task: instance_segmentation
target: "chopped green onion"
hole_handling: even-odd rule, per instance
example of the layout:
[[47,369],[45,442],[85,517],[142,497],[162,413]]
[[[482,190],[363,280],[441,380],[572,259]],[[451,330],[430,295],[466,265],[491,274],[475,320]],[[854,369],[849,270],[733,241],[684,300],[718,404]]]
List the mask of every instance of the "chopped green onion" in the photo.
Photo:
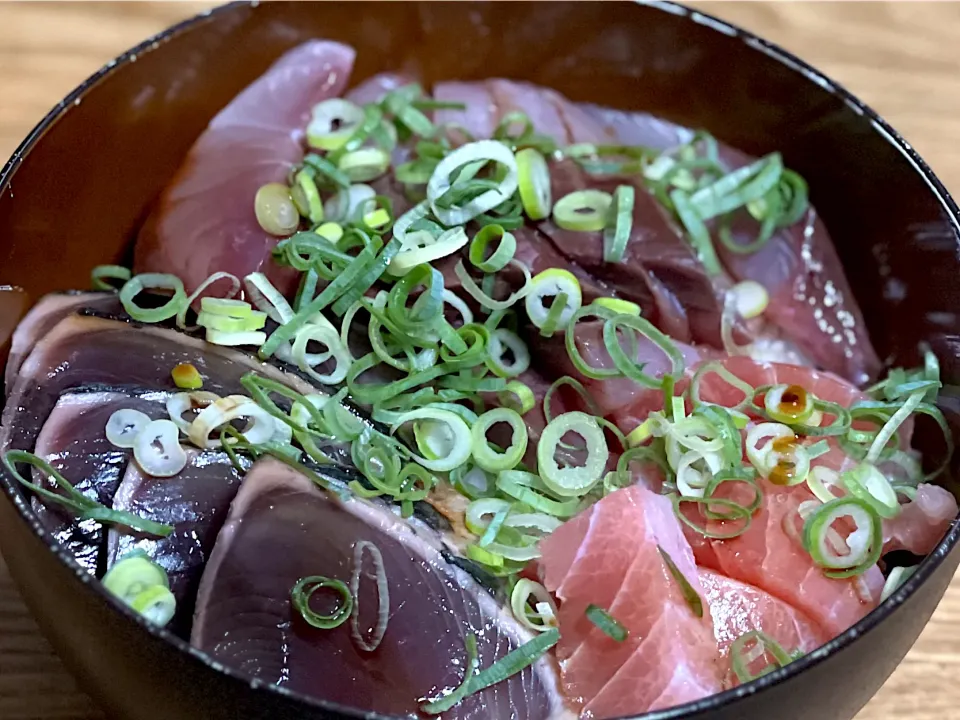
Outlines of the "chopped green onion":
[[438,715],[446,712],[454,707],[472,692],[471,687],[479,665],[476,638],[472,633],[466,636],[466,648],[467,658],[464,668],[463,680],[459,686],[446,692],[438,698],[421,703],[420,710],[428,714]]
[[671,370],[667,375],[672,376],[676,383],[683,375],[685,366],[682,354],[670,338],[656,328],[645,318],[619,314],[604,320],[603,333],[604,344],[617,370],[623,375],[644,386],[657,389],[662,386],[663,379],[648,374],[643,371],[644,364],[628,356],[621,346],[618,330],[622,328],[631,330],[647,338],[665,354],[671,363]]
[[609,297],[601,297],[594,300],[593,304],[618,314],[624,314],[636,316],[641,316],[641,307],[633,302],[617,298]]
[[244,278],[244,284],[251,301],[258,309],[267,313],[268,317],[281,324],[287,323],[294,318],[294,312],[286,300],[263,273],[256,272],[248,275]]
[[[686,496],[675,494],[672,498],[676,515],[684,524],[705,537],[718,540],[733,539],[745,533],[750,527],[752,520],[752,513],[745,507],[737,502],[723,498],[708,497]],[[687,516],[682,510],[682,503],[691,503],[701,505],[707,505],[711,508],[722,507],[728,508],[731,512],[723,513],[725,521],[730,522],[742,521],[742,525],[728,529],[726,522],[723,526],[723,531],[713,530],[705,526],[699,525]],[[711,511],[720,514],[715,509]]]
[[[517,621],[525,627],[535,632],[544,632],[557,626],[557,610],[555,602],[549,593],[541,584],[525,578],[520,578],[516,583],[511,593],[511,609]],[[531,610],[531,599],[535,600],[535,604]]]
[[[751,630],[740,636],[731,644],[730,651],[732,669],[740,683],[747,683],[785,666],[794,660],[775,639],[758,630]],[[773,658],[760,671],[754,672],[750,669],[753,662],[760,658],[764,658],[769,654]],[[754,643],[753,647],[748,649],[748,643]]]
[[497,660],[494,664],[482,670],[470,679],[468,695],[479,692],[521,672],[535,662],[559,641],[560,635],[557,629],[551,628]]
[[[601,479],[609,454],[604,434],[595,417],[581,412],[570,412],[561,415],[553,420],[543,429],[537,449],[538,467],[542,481],[551,491],[562,497],[578,497],[583,495]],[[557,462],[555,455],[564,435],[569,432],[582,436],[585,442],[586,457],[581,465],[561,468]]]
[[699,595],[687,579],[679,569],[671,557],[660,545],[656,546],[667,568],[679,586],[683,597],[696,617],[702,618],[704,613],[703,602]]
[[388,271],[393,275],[398,276],[409,272],[413,267],[439,259],[455,253],[467,244],[469,239],[462,227],[454,227],[435,238],[425,231],[420,231],[406,235],[406,241],[390,263]]
[[171,370],[171,375],[175,385],[179,388],[196,390],[201,388],[203,384],[203,379],[196,367],[189,363],[180,363]]
[[[113,510],[86,496],[80,492],[44,459],[32,453],[18,450],[10,450],[3,454],[3,463],[9,473],[20,483],[31,490],[40,497],[61,506],[75,514],[80,519],[90,519],[100,523],[126,527],[155,537],[166,537],[174,530],[172,526],[155,522],[126,511]],[[21,475],[16,466],[20,462],[36,468],[54,481],[65,494],[60,494],[26,479]]]
[[[145,273],[134,276],[124,284],[119,293],[119,298],[127,314],[135,320],[147,323],[157,323],[175,316],[187,302],[187,298],[183,284],[177,276],[171,274],[157,273]],[[166,303],[156,308],[143,308],[137,305],[134,300],[144,290],[173,290],[173,295]]]
[[[474,462],[483,469],[491,473],[510,469],[517,465],[523,457],[527,447],[528,435],[526,426],[518,413],[506,408],[495,408],[481,415],[472,427],[472,451]],[[510,446],[504,452],[498,452],[491,447],[487,439],[486,434],[492,426],[501,422],[508,424],[512,430],[512,438]]]
[[117,280],[124,283],[130,280],[132,276],[131,270],[125,267],[114,265],[97,265],[91,272],[91,283],[94,290],[117,290],[118,287],[106,280]]
[[532,410],[536,403],[535,396],[529,386],[519,381],[515,380],[507,383],[506,387],[498,393],[498,402],[503,406],[511,409],[522,415]]
[[690,196],[690,204],[703,222],[718,216],[727,214],[749,203],[760,199],[776,186],[779,181],[783,166],[779,153],[773,153],[748,165],[731,172],[709,185],[698,190]]
[[[439,161],[427,185],[427,197],[434,215],[442,223],[448,226],[464,225],[479,215],[495,208],[512,196],[517,188],[517,164],[512,152],[500,142],[493,140],[483,140],[464,144]],[[456,171],[468,165],[488,161],[495,162],[506,168],[506,174],[497,184],[466,201],[462,206],[440,207],[438,200],[457,185],[465,181],[459,176],[456,181],[451,179]]]
[[887,578],[881,593],[880,602],[884,602],[892,595],[915,573],[919,566],[904,567],[900,566],[892,568]]
[[324,208],[320,194],[312,174],[306,170],[300,170],[294,176],[294,180],[291,190],[291,197],[300,214],[308,219],[314,224],[322,222],[324,218]]
[[[875,565],[882,553],[883,537],[880,518],[870,504],[858,498],[848,497],[826,502],[806,518],[803,536],[804,545],[816,564],[825,569],[825,574],[831,578],[845,578],[862,574]],[[833,523],[841,517],[849,517],[857,527],[846,539],[847,552],[843,555],[841,549],[833,547],[830,538]]]
[[694,407],[707,403],[700,398],[700,385],[704,377],[712,373],[717,375],[729,385],[744,394],[744,398],[738,404],[725,408],[729,411],[737,411],[751,403],[756,393],[753,387],[726,369],[723,364],[718,361],[710,361],[699,366],[691,380],[690,393]]
[[712,243],[708,229],[691,203],[688,195],[680,189],[672,191],[669,196],[678,216],[686,231],[691,245],[696,252],[701,262],[708,273],[712,275],[717,275],[723,271]]
[[458,414],[445,410],[438,410],[429,407],[410,411],[400,416],[391,428],[393,434],[404,423],[416,420],[428,420],[434,423],[434,433],[444,445],[445,454],[433,460],[414,455],[414,459],[423,466],[436,472],[447,472],[461,465],[470,458],[472,446],[471,430]]
[[628,635],[628,630],[607,611],[600,607],[591,603],[587,607],[585,613],[587,619],[603,633],[618,643],[625,641]]
[[377,148],[362,148],[357,150],[343,154],[338,161],[338,168],[353,182],[369,182],[383,175],[390,166],[390,155],[381,149]]
[[300,215],[292,199],[290,188],[280,183],[269,183],[259,188],[254,199],[254,207],[256,219],[263,230],[273,236],[282,237],[290,235],[296,231],[300,223]]
[[604,231],[604,262],[617,263],[622,262],[628,241],[632,231],[635,188],[629,185],[619,185],[615,191]]
[[531,278],[529,268],[518,260],[511,260],[509,264],[514,266],[521,270],[525,279],[524,285],[518,290],[514,292],[506,299],[502,301],[495,300],[481,290],[467,271],[461,258],[456,264],[454,270],[455,274],[462,284],[463,290],[484,307],[493,310],[505,310],[527,295],[531,289]]
[[561,518],[571,518],[580,510],[580,504],[578,499],[559,501],[548,496],[547,493],[551,492],[541,478],[534,474],[516,470],[509,470],[500,472],[495,485],[500,491],[538,511]]
[[315,105],[312,110],[312,116],[306,130],[308,146],[326,151],[334,151],[340,149],[351,137],[364,120],[364,110],[352,102],[338,98],[332,98]]
[[839,478],[840,484],[853,496],[865,502],[872,507],[874,511],[882,517],[889,519],[897,516],[901,510],[896,492],[886,476],[872,464],[864,462],[852,469],[841,474]]
[[[580,283],[572,273],[563,269],[553,268],[541,272],[532,279],[530,292],[525,296],[525,307],[530,321],[544,332],[551,334],[557,329],[562,330],[568,327],[572,317],[581,307],[582,299]],[[544,300],[550,296],[555,300],[547,307]],[[565,299],[561,303],[561,294]]]
[[[515,333],[503,328],[499,328],[490,333],[485,360],[486,366],[497,376],[506,378],[515,377],[523,373],[529,368],[531,360],[529,350],[521,338]],[[504,359],[508,351],[513,355],[513,359],[510,363]]]
[[[494,273],[502,270],[513,257],[516,250],[516,238],[512,233],[506,232],[502,226],[496,224],[492,224],[484,227],[477,233],[471,243],[469,251],[469,258],[471,263],[480,270],[486,273]],[[486,258],[486,251],[491,242],[496,242],[498,247]]]
[[504,563],[504,557],[490,550],[483,548],[478,545],[471,544],[466,547],[466,554],[468,558],[485,566],[495,568],[503,567]]
[[596,190],[579,190],[568,194],[556,202],[553,208],[553,219],[556,225],[566,230],[588,232],[601,231],[605,227],[609,210],[613,202],[612,196],[608,193]]
[[764,396],[764,406],[769,417],[774,421],[790,424],[804,423],[813,415],[816,398],[802,387],[796,385],[778,384],[767,390]]
[[[354,601],[350,591],[346,584],[337,579],[333,579],[322,576],[309,576],[300,579],[291,590],[291,600],[294,606],[306,622],[313,627],[326,630],[334,629],[345,623],[352,613]],[[320,589],[329,589],[339,596],[337,604],[332,612],[326,615],[317,613],[310,608],[310,602],[312,595]]]
[[549,168],[542,154],[533,148],[526,148],[516,152],[516,159],[518,170],[518,182],[519,192],[524,211],[531,220],[541,220],[546,218],[550,215],[552,202],[550,176]]
[[735,306],[739,315],[745,319],[750,319],[760,316],[765,311],[769,304],[769,295],[765,287],[758,282],[751,280],[744,280],[733,286],[729,291],[733,294]]
[[166,572],[141,551],[134,551],[116,562],[103,577],[102,584],[112,594],[144,617],[162,627],[169,623],[176,611],[176,600],[169,588],[169,582]]

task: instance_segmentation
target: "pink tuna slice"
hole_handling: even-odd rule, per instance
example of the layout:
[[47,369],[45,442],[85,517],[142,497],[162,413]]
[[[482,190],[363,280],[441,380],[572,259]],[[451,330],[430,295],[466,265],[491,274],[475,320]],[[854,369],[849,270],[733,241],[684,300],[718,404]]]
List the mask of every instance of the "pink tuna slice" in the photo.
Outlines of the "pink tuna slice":
[[[762,506],[753,516],[750,527],[737,538],[711,541],[690,528],[687,534],[694,548],[698,563],[739,581],[753,585],[796,608],[811,618],[830,636],[839,634],[860,620],[876,606],[884,580],[879,568],[875,566],[859,577],[847,579],[828,578],[802,545],[802,521],[797,512],[801,502],[816,500],[805,484],[789,487],[778,486],[761,479],[760,486],[764,496]],[[730,532],[722,523],[710,523],[707,528],[714,532]]]
[[221,110],[194,144],[139,235],[135,251],[136,272],[165,272],[179,275],[189,293],[214,272],[227,271],[241,278],[254,271],[264,271],[282,292],[295,292],[299,275],[272,263],[271,252],[279,239],[261,230],[254,213],[254,196],[263,184],[286,181],[289,170],[303,160],[305,130],[314,104],[342,93],[351,71],[355,53],[351,48],[335,42],[309,41],[289,51]]
[[947,532],[958,513],[958,504],[954,496],[942,487],[929,484],[919,484],[915,499],[901,506],[901,513],[895,518],[884,521],[884,551],[889,552],[902,549],[918,555],[925,555],[931,552]]
[[[739,638],[749,632],[760,631],[777,641],[789,654],[798,651],[807,653],[817,648],[829,639],[829,635],[804,613],[758,588],[729,578],[707,569],[700,568],[700,579],[713,622],[715,635],[722,657],[729,659],[731,645]],[[736,683],[736,676],[731,672],[728,680]]]
[[[693,556],[667,498],[638,485],[611,494],[542,540],[540,565],[545,586],[560,599],[559,622],[561,637],[557,650],[565,693],[575,702],[582,704],[584,717],[606,718],[635,714],[691,701],[721,691],[722,683],[718,651],[709,615],[697,618],[665,564],[657,545],[665,550],[697,594],[703,594]],[[621,644],[601,632],[584,616],[589,603],[604,608],[630,632]]]

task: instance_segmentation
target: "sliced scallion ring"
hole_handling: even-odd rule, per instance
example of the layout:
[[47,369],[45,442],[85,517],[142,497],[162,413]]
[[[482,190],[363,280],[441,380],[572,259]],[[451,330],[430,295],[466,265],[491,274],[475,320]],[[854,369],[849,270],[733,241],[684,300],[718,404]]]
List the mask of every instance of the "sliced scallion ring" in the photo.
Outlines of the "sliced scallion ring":
[[137,437],[144,428],[151,422],[151,418],[143,412],[130,408],[124,408],[113,412],[106,423],[105,432],[107,440],[115,446],[123,448],[133,448]]
[[467,271],[461,258],[454,267],[454,272],[461,283],[464,291],[483,306],[495,311],[508,309],[518,301],[524,298],[531,291],[532,283],[529,268],[518,260],[511,260],[509,264],[514,266],[521,270],[525,279],[523,286],[503,301],[496,300],[485,293],[476,283]]
[[531,220],[541,220],[550,216],[552,199],[551,192],[550,173],[546,160],[540,152],[533,148],[525,148],[516,153],[519,192],[524,211]]
[[521,578],[517,581],[511,594],[510,606],[516,620],[525,627],[536,632],[543,632],[558,625],[556,605],[551,595],[541,584],[525,578]]
[[338,98],[332,98],[313,106],[311,119],[306,130],[308,144],[312,147],[320,150],[333,151],[340,149],[351,137],[357,128],[364,122],[364,110],[352,102]]
[[745,280],[734,285],[730,290],[734,298],[734,304],[737,311],[743,319],[750,319],[760,316],[765,311],[769,304],[769,295],[764,285],[755,281]]
[[132,273],[130,269],[122,266],[112,265],[97,265],[91,272],[91,283],[94,290],[116,290],[118,286],[106,281],[115,280],[124,283],[131,279]]
[[[483,469],[489,472],[497,472],[510,469],[517,465],[523,457],[527,447],[528,435],[526,426],[518,413],[506,408],[496,408],[483,413],[472,426],[472,451],[474,462]],[[492,426],[501,422],[506,423],[512,430],[511,444],[505,451],[499,452],[490,446],[486,434]]]
[[[532,279],[530,292],[525,296],[525,307],[529,318],[534,325],[546,332],[552,314],[553,326],[549,333],[566,329],[572,317],[580,308],[582,303],[581,286],[576,277],[569,271],[557,268],[551,268],[540,273]],[[554,313],[554,306],[562,293],[566,298],[565,303],[558,307],[560,313]],[[549,308],[544,301],[550,297],[556,298]]]
[[496,484],[498,490],[538,511],[560,518],[571,518],[580,510],[580,500],[576,498],[563,501],[557,500],[550,496],[552,492],[541,478],[533,473],[517,470],[507,470],[499,473]]
[[594,300],[593,304],[616,313],[637,316],[641,316],[641,307],[633,302],[617,298],[609,297],[601,297]]
[[[494,273],[502,270],[513,257],[516,250],[516,238],[512,233],[505,231],[501,225],[491,224],[483,227],[475,236],[470,245],[469,254],[470,262],[480,270],[486,273]],[[491,242],[496,242],[497,246],[493,253],[486,257],[486,251]]]
[[793,424],[807,422],[813,413],[816,398],[802,387],[798,385],[779,384],[772,387],[764,394],[764,406],[771,419],[779,422]]
[[260,310],[266,312],[268,316],[276,322],[283,324],[288,322],[294,317],[294,313],[288,302],[263,273],[256,272],[248,275],[244,279],[245,289],[253,304]]
[[[160,273],[145,273],[134,276],[124,284],[119,293],[119,298],[127,314],[135,320],[147,323],[157,323],[175,316],[187,302],[187,296],[182,282],[176,275]],[[173,295],[166,303],[156,308],[144,308],[137,305],[135,299],[143,290],[166,290],[173,291]]]
[[102,584],[108,591],[137,612],[161,627],[167,624],[174,616],[176,609],[176,601],[169,589],[169,581],[165,571],[141,552],[134,551],[113,564],[103,577]]
[[566,230],[588,232],[600,231],[604,229],[613,199],[609,193],[597,190],[579,190],[568,194],[557,201],[553,208],[553,219],[556,225]]
[[362,148],[357,150],[343,154],[338,161],[338,168],[345,173],[352,182],[361,183],[372,181],[385,173],[390,166],[390,155],[381,149],[377,148]]
[[[498,328],[491,333],[485,360],[487,366],[495,375],[506,378],[515,377],[526,371],[530,367],[531,358],[527,346],[517,334],[504,328]],[[508,350],[513,356],[513,360],[509,362],[505,361],[504,356]]]
[[[299,579],[291,590],[291,602],[304,620],[310,625],[319,629],[329,630],[338,627],[348,620],[353,610],[354,601],[350,590],[343,581],[322,576],[310,576]],[[325,616],[310,609],[310,600],[313,594],[322,589],[329,589],[338,595],[338,602],[333,611]]]
[[[806,518],[803,535],[804,545],[816,564],[825,569],[828,577],[840,579],[862,574],[875,565],[882,553],[883,536],[880,518],[868,503],[856,497],[847,497],[828,502],[819,507]],[[828,539],[834,522],[841,518],[851,518],[856,529],[845,538],[848,553],[842,554]]]
[[[581,412],[570,412],[558,416],[543,429],[537,449],[538,467],[542,481],[551,491],[562,497],[578,497],[583,495],[601,479],[609,454],[603,430],[597,422],[595,417]],[[586,457],[581,466],[561,467],[554,456],[564,436],[568,432],[576,434],[584,438]]]
[[841,485],[853,496],[869,504],[881,517],[889,519],[897,516],[901,510],[896,492],[886,476],[872,464],[865,462],[842,474],[839,479]]
[[604,320],[603,333],[604,344],[617,370],[625,376],[646,387],[657,389],[662,386],[663,378],[650,375],[643,371],[644,363],[638,363],[636,357],[630,357],[623,349],[618,331],[622,328],[644,336],[660,349],[667,357],[670,362],[670,371],[664,374],[671,376],[676,383],[682,376],[685,368],[683,355],[670,338],[660,331],[644,318],[628,315],[618,314]]
[[604,228],[604,262],[617,263],[622,262],[632,230],[635,193],[635,187],[628,185],[621,185],[616,188],[606,224]]
[[294,177],[294,182],[291,188],[291,196],[294,203],[301,215],[309,219],[311,223],[320,223],[324,218],[324,209],[320,194],[312,174],[306,170],[299,170]]
[[187,456],[179,442],[179,428],[170,420],[161,419],[151,421],[139,432],[134,441],[133,450],[134,457],[145,473],[156,477],[170,477],[176,475],[186,466]]
[[418,231],[407,235],[405,239],[414,241],[401,246],[401,250],[394,256],[388,267],[389,274],[396,276],[402,276],[418,265],[428,263],[455,253],[467,244],[469,239],[462,227],[455,227],[443,232],[440,236],[435,238],[425,231]]
[[446,455],[432,460],[414,455],[413,459],[425,467],[436,472],[448,472],[461,465],[470,458],[472,446],[472,435],[469,427],[460,415],[450,411],[433,409],[429,407],[410,411],[400,416],[390,431],[395,432],[402,425],[408,422],[418,420],[426,420],[434,422],[435,432],[449,433],[450,441],[448,445]]
[[532,410],[536,403],[536,399],[530,387],[524,383],[517,380],[513,380],[507,384],[505,388],[498,393],[498,401],[500,405],[510,408],[523,415]]
[[[495,208],[511,197],[516,190],[518,185],[516,160],[509,148],[496,140],[482,140],[463,145],[444,157],[435,168],[427,185],[427,198],[434,215],[442,223],[447,226],[463,225],[479,215]],[[462,206],[440,207],[437,201],[454,186],[455,182],[450,179],[456,170],[468,165],[488,161],[496,162],[506,169],[504,176],[496,185],[467,201]]]

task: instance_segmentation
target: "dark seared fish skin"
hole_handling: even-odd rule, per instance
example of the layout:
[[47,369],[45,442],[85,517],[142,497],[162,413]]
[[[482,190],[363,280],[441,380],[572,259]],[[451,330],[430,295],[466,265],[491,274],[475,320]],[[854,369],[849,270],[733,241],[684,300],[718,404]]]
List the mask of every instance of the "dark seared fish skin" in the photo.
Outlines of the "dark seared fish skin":
[[114,385],[120,388],[143,387],[176,391],[170,372],[179,363],[192,363],[204,378],[204,389],[221,395],[246,393],[240,382],[241,377],[252,370],[262,375],[279,381],[301,393],[315,393],[318,389],[296,376],[282,371],[243,352],[210,344],[175,331],[149,326],[140,327],[94,317],[70,316],[61,321],[37,345],[23,364],[20,375],[4,409],[0,434],[0,449],[32,449],[40,428],[61,393],[73,387],[99,383]]
[[[484,668],[528,638],[525,633],[469,575],[446,563],[424,527],[403,520],[378,505],[358,500],[340,502],[318,489],[302,475],[270,458],[255,463],[235,500],[202,578],[191,641],[195,646],[249,676],[338,703],[393,715],[416,715],[419,702],[460,684],[463,675],[466,633],[474,633]],[[389,620],[381,645],[373,652],[361,651],[352,639],[349,621],[332,630],[313,629],[290,604],[290,590],[300,578],[317,574],[350,583],[356,542],[373,542],[382,554],[389,591]],[[550,660],[544,659],[517,675],[469,698],[443,716],[447,718],[551,718],[562,710],[556,692],[556,675]],[[376,624],[378,597],[369,555],[360,578],[358,628],[367,638]],[[323,610],[325,596],[316,596],[314,608]]]
[[[107,543],[107,569],[132,550],[140,550],[166,571],[172,592],[177,600],[177,614],[173,621],[173,630],[186,634],[189,630],[197,588],[204,566],[242,479],[225,452],[189,450],[187,466],[173,477],[158,478],[147,474],[136,462],[130,462],[113,497],[113,509],[129,512],[174,527],[173,533],[163,539],[139,535],[123,528],[110,527]],[[238,458],[241,463],[249,467],[249,460]]]
[[78,293],[51,293],[41,298],[30,310],[19,323],[11,338],[11,347],[5,371],[5,390],[9,394],[16,380],[21,364],[37,342],[63,318],[82,309],[89,308],[109,312],[123,312],[117,293],[103,292],[80,292]]
[[[35,453],[45,459],[82,493],[109,508],[131,454],[130,450],[117,447],[108,441],[105,434],[106,422],[115,411],[126,408],[138,410],[155,419],[166,416],[165,393],[134,394],[114,391],[67,392],[59,397],[37,436]],[[90,520],[80,521],[71,513],[51,503],[46,503],[35,497],[32,503],[38,518],[62,545],[72,551],[80,564],[91,573],[97,573],[104,535],[101,524]],[[34,471],[33,482],[53,488],[52,484],[38,471]]]

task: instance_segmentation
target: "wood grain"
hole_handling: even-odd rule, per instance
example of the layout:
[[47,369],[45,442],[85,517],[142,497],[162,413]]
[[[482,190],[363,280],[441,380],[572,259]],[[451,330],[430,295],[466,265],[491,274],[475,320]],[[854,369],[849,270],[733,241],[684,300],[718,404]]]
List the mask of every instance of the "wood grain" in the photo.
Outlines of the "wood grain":
[[[803,57],[846,86],[886,117],[918,150],[950,188],[960,189],[960,58],[956,36],[960,26],[960,3],[697,3],[704,10],[747,27]],[[31,127],[67,92],[117,53],[180,19],[209,7],[211,3],[143,3],[0,4],[0,158],[6,158]],[[4,566],[0,561],[0,719],[93,719],[102,717],[90,700],[79,691],[33,623]],[[889,720],[902,717],[924,720],[960,717],[960,579],[956,579],[917,645],[875,699],[862,712],[857,720]]]

